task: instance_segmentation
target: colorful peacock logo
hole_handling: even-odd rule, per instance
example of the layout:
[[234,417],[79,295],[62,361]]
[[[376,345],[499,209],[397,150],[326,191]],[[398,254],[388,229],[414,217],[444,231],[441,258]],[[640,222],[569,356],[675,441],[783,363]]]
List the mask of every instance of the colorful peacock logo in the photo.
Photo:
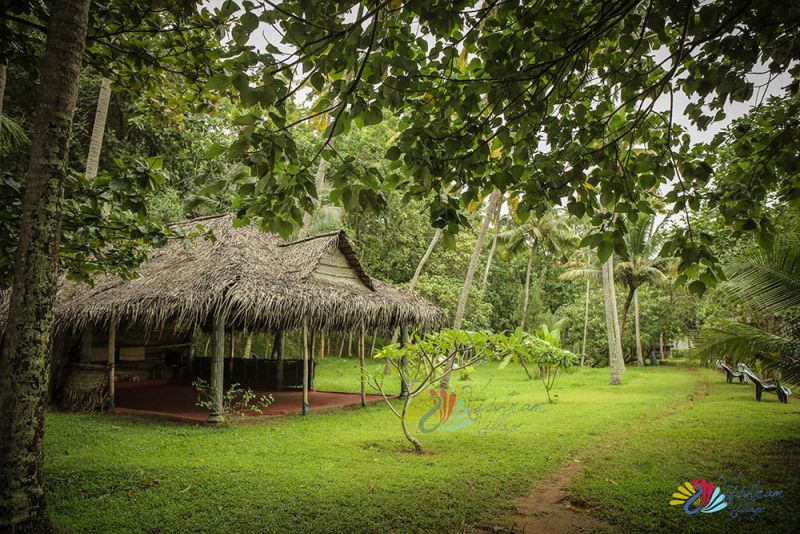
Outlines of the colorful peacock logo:
[[[448,393],[445,389],[430,389],[429,394],[434,403],[432,407],[419,421],[419,428],[422,433],[430,433],[438,429],[449,432],[461,429],[472,424],[476,421],[471,417],[469,408],[465,404],[463,399],[456,400],[456,394],[452,392]],[[437,414],[438,412],[438,422],[434,425],[429,427],[426,422]]]
[[692,482],[685,482],[677,488],[677,492],[673,493],[669,504],[675,506],[682,506],[685,513],[689,515],[693,515],[699,512],[708,514],[720,511],[728,506],[725,495],[721,491],[719,487],[715,487],[713,482],[693,480]]

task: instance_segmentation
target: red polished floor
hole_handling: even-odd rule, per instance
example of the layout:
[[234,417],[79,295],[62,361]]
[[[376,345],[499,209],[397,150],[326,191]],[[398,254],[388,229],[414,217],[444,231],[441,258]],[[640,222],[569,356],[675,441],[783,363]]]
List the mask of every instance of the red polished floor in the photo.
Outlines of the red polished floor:
[[[140,382],[120,382],[116,383],[115,407],[117,412],[156,415],[178,420],[197,422],[206,422],[209,411],[196,405],[197,397],[196,391],[192,386],[175,384],[167,381],[142,381]],[[302,391],[256,391],[258,395],[271,394],[275,401],[261,414],[252,414],[245,417],[248,419],[301,413]],[[309,411],[340,407],[360,405],[360,395],[356,393],[309,391]],[[374,402],[382,399],[381,395],[367,395],[367,402]]]

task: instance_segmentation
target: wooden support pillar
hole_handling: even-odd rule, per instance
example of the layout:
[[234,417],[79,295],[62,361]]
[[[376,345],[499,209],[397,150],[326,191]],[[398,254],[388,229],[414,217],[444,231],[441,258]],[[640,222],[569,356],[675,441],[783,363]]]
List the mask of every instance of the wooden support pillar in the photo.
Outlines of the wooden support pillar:
[[253,336],[252,332],[245,331],[246,339],[245,345],[243,353],[243,358],[250,359],[252,354],[253,342]]
[[284,380],[284,366],[283,350],[284,330],[278,330],[275,334],[273,345],[272,357],[276,360],[276,388],[279,390],[283,388]]
[[310,336],[308,342],[309,375],[308,380],[309,384],[308,391],[314,391],[314,385],[313,381],[314,375],[313,369],[316,361],[315,350],[315,334],[313,329],[309,329]]
[[187,351],[187,355],[186,367],[189,383],[193,382],[194,376],[194,361],[195,353],[196,331],[196,325],[192,330],[190,341],[190,345]]
[[359,345],[360,373],[360,388],[361,406],[366,408],[366,388],[365,365],[365,326],[362,321],[361,327]]
[[81,333],[80,342],[80,350],[79,361],[82,363],[87,363],[91,361],[92,337],[93,334],[91,326],[87,326]]
[[117,320],[115,316],[112,316],[109,323],[108,342],[108,398],[106,404],[107,409],[113,409],[115,405],[115,365],[116,343]]
[[217,423],[224,421],[223,394],[224,396],[224,366],[225,344],[225,325],[224,316],[217,314],[213,320],[213,347],[212,354],[210,383],[213,396],[214,408],[209,415],[208,422]]
[[230,382],[234,382],[233,377],[233,369],[235,350],[235,333],[234,329],[231,329],[230,334],[230,351],[228,363],[228,374]]
[[[403,347],[407,346],[409,337],[407,329],[404,325],[400,329],[400,346]],[[401,376],[401,386],[400,397],[404,398],[408,396],[408,388],[406,382],[402,378],[402,373]],[[400,363],[403,369],[407,364],[407,357],[403,356]]]
[[308,415],[309,409],[308,399],[309,383],[309,379],[308,375],[309,369],[309,361],[308,332],[307,319],[304,319],[303,327],[302,342],[303,368],[303,385],[302,408],[301,414],[304,416]]

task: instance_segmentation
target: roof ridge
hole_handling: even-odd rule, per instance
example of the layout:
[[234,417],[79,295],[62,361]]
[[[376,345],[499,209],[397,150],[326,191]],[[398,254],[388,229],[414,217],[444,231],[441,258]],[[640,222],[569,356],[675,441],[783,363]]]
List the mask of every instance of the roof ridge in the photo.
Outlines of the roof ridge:
[[328,237],[338,236],[342,234],[346,234],[343,229],[339,229],[319,234],[313,236],[309,236],[286,242],[278,244],[279,247],[285,247],[310,241],[316,239]]
[[166,226],[176,226],[189,224],[197,222],[221,218],[234,215],[235,214],[229,212],[217,214],[202,216],[175,222],[170,223]]

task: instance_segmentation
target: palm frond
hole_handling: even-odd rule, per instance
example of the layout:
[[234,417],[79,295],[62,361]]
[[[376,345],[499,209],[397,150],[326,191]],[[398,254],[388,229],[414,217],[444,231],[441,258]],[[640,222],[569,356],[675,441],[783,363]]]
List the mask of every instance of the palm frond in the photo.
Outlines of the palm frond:
[[[760,250],[735,258],[729,265],[726,271],[729,281],[725,286],[725,291],[738,301],[746,303],[753,309],[762,313],[774,313],[800,307],[800,240],[794,237],[777,240],[769,250]],[[798,313],[790,320],[795,323],[799,320]]]
[[601,280],[602,275],[601,270],[589,268],[576,268],[572,269],[569,269],[559,276],[559,280],[569,281],[579,279],[588,279],[596,281]]
[[741,360],[750,361],[758,358],[767,368],[780,371],[783,379],[792,383],[800,383],[800,340],[776,335],[750,325],[736,322],[726,321],[718,325],[705,329],[696,339],[696,354],[704,360],[710,360],[716,358],[723,358],[736,361]]
[[0,113],[0,149],[5,150],[11,150],[28,142],[28,138],[23,128],[15,121],[5,114]]

